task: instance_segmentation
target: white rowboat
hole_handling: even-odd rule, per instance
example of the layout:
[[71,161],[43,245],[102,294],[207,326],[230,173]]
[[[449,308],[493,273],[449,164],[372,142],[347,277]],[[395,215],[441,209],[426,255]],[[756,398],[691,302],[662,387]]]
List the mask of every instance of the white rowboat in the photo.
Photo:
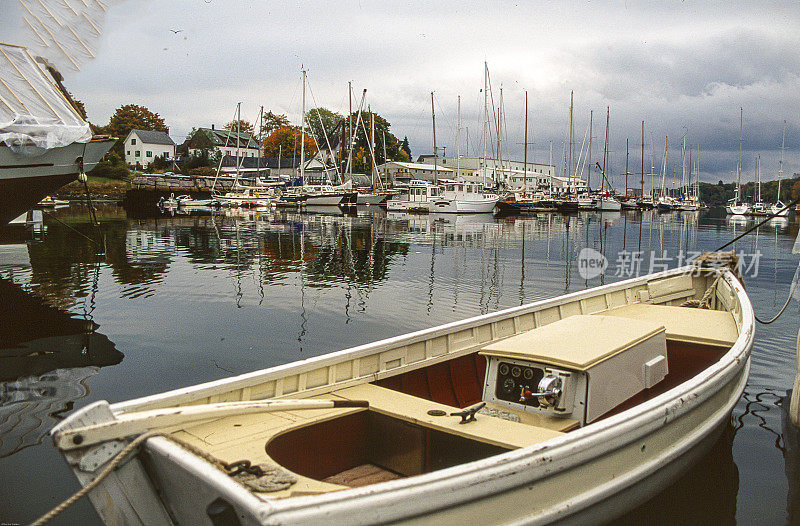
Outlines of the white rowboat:
[[[463,523],[492,524],[595,523],[611,520],[659,493],[709,450],[747,384],[755,316],[743,286],[731,272],[687,267],[624,281],[500,311],[260,371],[120,403],[97,402],[75,412],[52,430],[53,438],[83,486],[94,480],[133,436],[148,429],[162,435],[140,437],[142,451],[102,480],[88,495],[100,515],[108,524],[207,524],[226,518],[240,524],[288,524]],[[279,487],[260,491],[218,466],[243,459],[278,473]],[[478,413],[476,420],[460,425],[457,413],[482,401],[492,415]],[[705,297],[710,310],[681,305]]]

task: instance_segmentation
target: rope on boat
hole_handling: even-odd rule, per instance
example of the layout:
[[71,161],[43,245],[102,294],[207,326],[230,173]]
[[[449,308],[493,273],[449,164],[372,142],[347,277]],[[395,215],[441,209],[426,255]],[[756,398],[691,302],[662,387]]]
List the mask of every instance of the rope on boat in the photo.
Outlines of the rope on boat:
[[723,274],[719,273],[717,277],[710,287],[706,291],[703,296],[701,300],[692,299],[684,302],[679,306],[684,307],[704,309],[710,309],[710,300],[715,289]]
[[142,445],[147,439],[159,436],[166,438],[213,465],[232,477],[236,481],[255,491],[264,492],[272,492],[286,489],[297,482],[297,478],[292,474],[276,466],[265,464],[253,466],[246,460],[227,463],[190,443],[168,433],[157,431],[150,431],[135,438],[112,459],[109,463],[93,480],[80,490],[31,524],[31,526],[42,526],[57,516],[90,492],[112,473],[116,468]]

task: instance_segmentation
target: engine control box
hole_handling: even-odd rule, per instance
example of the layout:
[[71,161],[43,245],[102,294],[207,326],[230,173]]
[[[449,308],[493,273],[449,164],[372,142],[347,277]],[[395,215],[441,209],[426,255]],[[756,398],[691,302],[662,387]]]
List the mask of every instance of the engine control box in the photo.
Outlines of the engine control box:
[[665,328],[656,322],[600,315],[579,315],[566,318],[486,346],[480,353],[487,357],[488,367],[482,400],[506,405],[514,409],[567,417],[578,420],[583,424],[590,423],[639,393],[661,382],[668,373]]

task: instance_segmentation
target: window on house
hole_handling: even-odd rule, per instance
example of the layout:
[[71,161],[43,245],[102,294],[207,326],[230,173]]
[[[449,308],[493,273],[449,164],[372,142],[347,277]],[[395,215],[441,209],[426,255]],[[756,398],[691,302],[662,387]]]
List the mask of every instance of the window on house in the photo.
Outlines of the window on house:
[[146,151],[146,157],[152,157],[152,151]]
[[130,150],[129,152],[128,150],[126,153],[127,156],[130,156],[131,154]]
[[135,157],[140,157],[141,152],[137,150],[136,152],[135,150]]
[[135,145],[137,144],[137,140],[134,138],[132,138],[131,141],[131,145]]

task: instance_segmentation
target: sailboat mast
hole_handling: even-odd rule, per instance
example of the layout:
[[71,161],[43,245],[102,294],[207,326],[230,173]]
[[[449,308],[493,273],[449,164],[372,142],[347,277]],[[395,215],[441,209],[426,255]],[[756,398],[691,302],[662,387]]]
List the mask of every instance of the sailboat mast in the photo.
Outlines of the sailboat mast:
[[743,127],[743,109],[744,108],[740,107],[740,126],[739,149],[739,159],[737,165],[737,182],[736,197],[737,205],[741,198],[741,178],[742,156]]
[[485,61],[484,80],[484,108],[483,131],[483,185],[486,186],[487,158],[487,127],[489,119],[488,114],[488,63]]
[[261,106],[259,116],[259,123],[258,127],[259,133],[259,144],[257,162],[257,166],[256,177],[260,177],[260,169],[261,147],[261,131],[263,124],[263,106]]
[[375,189],[375,169],[376,163],[374,157],[375,148],[374,135],[374,115],[371,111],[371,106],[368,106],[368,111],[370,115],[370,121],[371,119],[370,128],[370,138],[372,162],[371,171],[371,182],[373,190]]
[[553,157],[553,144],[551,139],[550,143],[549,162],[549,166],[548,170],[550,171],[549,182],[549,195],[552,199],[553,193],[553,177],[555,176],[554,172]]
[[305,112],[306,70],[302,68],[302,92],[301,115],[301,168],[300,166],[301,178],[303,187],[306,187],[305,172]]
[[625,184],[625,195],[627,198],[628,194],[628,185],[629,163],[629,140],[630,139],[626,138],[626,161]]
[[602,173],[603,179],[601,183],[601,193],[604,189],[605,182],[609,182],[609,187],[611,186],[609,181],[607,179],[606,173],[608,154],[609,131],[610,111],[610,107],[607,107],[607,118],[605,134],[604,152],[603,161],[603,166]]
[[436,140],[435,112],[434,107],[434,92],[431,92],[431,103],[432,115],[433,137],[434,165],[434,184],[438,186],[438,162]]
[[668,137],[665,135],[665,150],[662,168],[662,178],[661,197],[664,197],[666,194],[666,183],[667,161]]
[[574,107],[573,103],[574,99],[574,91],[571,90],[570,100],[569,121],[569,142],[568,165],[568,178],[572,179],[571,178],[573,170],[572,166],[573,164],[574,133],[573,124],[573,111]]
[[237,138],[236,161],[236,177],[235,184],[239,185],[238,184],[240,175],[240,168],[239,164],[240,154],[240,134],[241,112],[241,101],[237,105],[237,124],[236,128]]
[[783,164],[785,143],[786,121],[784,121],[784,125],[782,141],[781,154],[779,165],[778,191],[777,196],[776,203],[781,201],[781,186],[783,175]]
[[458,94],[457,105],[457,153],[456,174],[456,178],[457,182],[460,182],[460,150],[461,128],[461,98]]
[[524,165],[523,188],[523,197],[527,190],[527,183],[528,165],[527,161],[528,149],[528,93],[526,89],[525,94],[525,117],[524,140]]
[[641,182],[640,180],[641,188],[641,193],[640,197],[644,198],[644,167],[645,145],[644,141],[645,139],[644,125],[645,123],[643,119],[641,130],[642,131],[641,136]]
[[588,163],[589,169],[587,173],[587,190],[591,193],[590,178],[591,172],[593,168],[592,159],[592,152],[593,118],[593,110],[590,110],[589,140],[588,157]]
[[682,169],[681,190],[681,194],[683,194],[685,190],[686,182],[686,175],[685,171],[686,165],[685,161],[686,155],[686,134],[684,134],[682,143],[681,148],[681,159]]
[[758,202],[760,203],[762,199],[761,194],[761,185],[760,164],[760,153],[757,157],[756,170],[757,179],[758,183]]

